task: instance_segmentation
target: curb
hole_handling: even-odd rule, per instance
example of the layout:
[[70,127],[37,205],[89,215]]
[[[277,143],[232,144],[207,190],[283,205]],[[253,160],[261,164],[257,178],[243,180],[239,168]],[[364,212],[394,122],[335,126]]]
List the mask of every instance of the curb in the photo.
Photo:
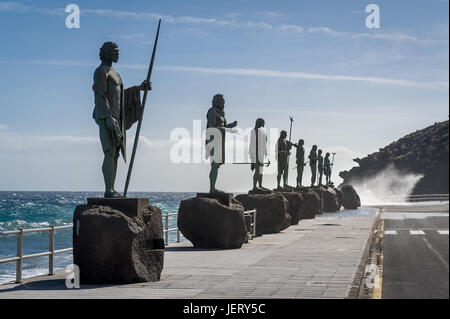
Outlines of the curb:
[[362,254],[353,276],[350,288],[349,287],[348,293],[345,299],[357,299],[359,294],[360,289],[365,272],[365,266],[370,256],[370,249],[374,236],[376,236],[376,231],[381,220],[381,209],[379,209],[370,231],[370,234],[366,240]]

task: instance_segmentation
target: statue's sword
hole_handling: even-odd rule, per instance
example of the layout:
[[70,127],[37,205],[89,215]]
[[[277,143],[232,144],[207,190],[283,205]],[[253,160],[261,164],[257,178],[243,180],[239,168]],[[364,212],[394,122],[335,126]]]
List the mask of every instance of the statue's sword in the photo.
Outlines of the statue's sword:
[[150,82],[153,67],[155,56],[160,29],[161,19],[159,19],[157,31],[154,44],[146,81],[147,85],[145,86],[142,103],[142,113],[140,118],[138,124],[135,136],[132,154],[128,170],[125,187],[123,196],[126,197],[130,180],[132,170],[135,156],[139,138],[140,131],[142,123],[144,112],[148,91],[148,85]]

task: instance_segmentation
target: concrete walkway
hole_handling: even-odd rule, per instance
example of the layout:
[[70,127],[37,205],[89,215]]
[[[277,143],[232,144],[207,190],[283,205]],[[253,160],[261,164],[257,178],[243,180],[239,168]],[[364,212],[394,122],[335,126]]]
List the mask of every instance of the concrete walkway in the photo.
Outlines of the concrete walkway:
[[228,250],[196,250],[188,243],[172,244],[166,249],[164,270],[159,282],[122,285],[83,286],[79,289],[67,289],[65,285],[65,272],[60,272],[53,276],[43,276],[25,280],[23,284],[6,284],[0,286],[0,298],[222,298],[352,298],[357,290],[365,255],[374,223],[377,218],[377,209],[361,209],[356,211],[347,211],[319,216],[312,220],[302,220],[298,225],[292,226],[280,233],[261,236],[254,239],[240,249]]

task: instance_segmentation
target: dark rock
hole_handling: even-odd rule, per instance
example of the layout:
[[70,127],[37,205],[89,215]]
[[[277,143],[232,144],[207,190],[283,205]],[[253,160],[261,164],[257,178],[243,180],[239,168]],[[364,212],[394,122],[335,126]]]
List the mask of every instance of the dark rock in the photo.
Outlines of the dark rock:
[[324,212],[334,212],[339,211],[340,207],[337,195],[334,189],[329,187],[323,189],[323,206]]
[[149,204],[148,198],[105,198],[101,197],[99,198],[87,198],[87,204],[90,205],[107,206],[119,209],[119,210],[127,215],[127,216],[132,217],[140,216],[140,215]]
[[338,188],[334,188],[334,191],[336,192],[337,200],[338,198],[339,211],[341,207],[342,207],[343,203],[343,195],[342,191]]
[[158,281],[163,268],[164,256],[164,244],[162,222],[160,209],[154,206],[146,206],[140,208],[139,216],[130,217],[122,210],[108,206],[88,205],[78,205],[75,210],[73,218],[73,253],[74,263],[80,268],[80,284],[118,284],[153,281]]
[[291,225],[297,225],[300,220],[302,215],[302,211],[303,197],[301,193],[297,192],[278,192],[281,194],[288,200],[288,214],[290,215],[291,219]]
[[231,193],[226,193],[222,191],[215,191],[217,192],[209,193],[197,193],[196,197],[209,198],[216,199],[221,203],[224,205],[229,206],[230,206],[231,202],[233,198],[233,194]]
[[373,153],[362,159],[355,159],[358,165],[347,171],[340,172],[339,174],[343,179],[343,185],[365,181],[374,177],[388,168],[394,168],[401,173],[409,174],[424,175],[415,185],[412,194],[448,194],[449,190],[449,121],[447,120],[416,131],[411,133],[384,147],[380,148],[378,152]]
[[316,215],[320,214],[320,198],[318,194],[313,190],[309,188],[303,188],[296,191],[301,192],[303,199],[302,210],[301,219],[311,219],[315,218]]
[[242,194],[235,197],[244,206],[245,210],[250,210],[257,209],[256,224],[256,230],[257,236],[270,233],[277,233],[290,226],[290,216],[287,212],[288,206],[288,202],[283,195],[274,193],[272,194],[260,195],[256,194],[252,195]]
[[196,248],[219,249],[225,249],[240,248],[247,239],[247,233],[244,216],[244,209],[242,205],[232,198],[229,206],[222,204],[218,199],[202,197],[195,197],[181,201],[179,208],[179,212],[177,224],[180,231]]
[[356,191],[353,187],[352,185],[345,185],[341,187],[340,188],[343,194],[343,205],[345,209],[356,209],[361,206],[361,203],[360,198]]
[[254,190],[250,190],[249,189],[248,194],[269,194],[273,193],[273,191],[269,189],[258,189]]
[[310,187],[309,189],[314,192],[319,196],[319,210],[317,214],[323,214],[324,210],[323,192],[323,188],[321,187],[316,186],[314,187]]

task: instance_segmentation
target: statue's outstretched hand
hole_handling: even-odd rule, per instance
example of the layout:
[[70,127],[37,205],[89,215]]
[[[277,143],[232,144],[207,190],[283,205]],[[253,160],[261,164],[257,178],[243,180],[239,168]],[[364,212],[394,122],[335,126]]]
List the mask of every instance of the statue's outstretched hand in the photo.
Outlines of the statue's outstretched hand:
[[150,81],[147,85],[147,80],[145,80],[141,83],[140,88],[140,90],[144,91],[146,89],[146,85],[148,90],[152,90],[152,86]]
[[233,128],[237,126],[237,121],[235,121],[231,123],[226,125],[227,128]]

